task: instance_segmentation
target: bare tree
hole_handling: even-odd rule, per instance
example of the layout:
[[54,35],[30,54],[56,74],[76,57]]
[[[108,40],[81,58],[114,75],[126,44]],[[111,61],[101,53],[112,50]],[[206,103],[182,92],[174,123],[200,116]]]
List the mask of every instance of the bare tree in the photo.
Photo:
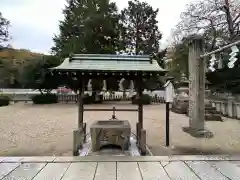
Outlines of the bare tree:
[[0,14],[0,43],[4,41],[8,40],[9,36],[8,29],[10,22],[3,17],[1,11]]
[[240,34],[239,28],[240,24],[240,0],[200,0],[202,1],[192,3],[188,5],[186,11],[181,14],[181,21],[177,25],[174,31],[174,36],[180,37],[186,37],[192,34],[199,34],[199,33],[203,34],[207,41],[208,50],[213,50],[216,46],[231,42],[239,38]]

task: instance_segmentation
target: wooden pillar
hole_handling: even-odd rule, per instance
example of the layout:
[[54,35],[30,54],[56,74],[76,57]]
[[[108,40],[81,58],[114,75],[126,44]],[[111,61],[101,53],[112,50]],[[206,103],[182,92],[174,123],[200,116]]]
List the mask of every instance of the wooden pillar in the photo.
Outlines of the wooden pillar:
[[81,149],[83,145],[83,142],[87,140],[85,139],[86,131],[86,125],[87,124],[83,123],[83,118],[84,104],[83,100],[84,92],[84,83],[81,79],[81,84],[79,88],[78,99],[78,126],[77,130],[74,130],[73,133],[73,156],[78,156],[79,154],[79,149]]
[[138,79],[137,88],[138,107],[138,122],[136,128],[137,126],[137,145],[139,146],[141,154],[144,155],[146,155],[146,132],[143,127],[143,107],[142,100],[143,90],[142,85],[143,87],[143,82],[142,77]]
[[138,121],[136,125],[136,129],[137,141],[138,145],[140,143],[140,139],[141,133],[140,132],[143,127],[143,106],[141,101],[142,97],[142,79],[138,78],[140,79],[137,79],[137,84],[136,82],[137,88],[136,87],[137,91],[136,97],[138,101]]
[[139,145],[140,147],[141,155],[146,155],[147,154],[146,145],[146,130],[142,129],[140,131],[140,138],[141,136]]
[[83,129],[83,118],[84,104],[83,100],[84,94],[84,83],[82,80],[81,85],[79,89],[78,100],[78,129]]
[[205,106],[204,102],[205,96],[205,63],[204,59],[200,59],[200,55],[204,54],[203,53],[203,47],[204,43],[202,38],[200,37],[195,37],[190,41],[189,46],[189,61],[188,59],[189,65],[189,126],[188,128],[184,128],[185,131],[196,137],[199,137],[212,136],[212,133],[211,133],[205,129]]
[[142,93],[142,88],[143,87],[139,86],[137,94],[138,94],[138,97],[136,98],[139,98],[138,105],[138,118],[139,126],[140,130],[143,129],[143,109],[142,100],[141,102],[143,91]]

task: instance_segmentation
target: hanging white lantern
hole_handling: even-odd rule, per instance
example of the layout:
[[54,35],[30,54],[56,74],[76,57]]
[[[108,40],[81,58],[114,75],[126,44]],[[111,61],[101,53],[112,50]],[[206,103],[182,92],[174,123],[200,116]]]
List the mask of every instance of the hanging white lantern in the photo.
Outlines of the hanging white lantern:
[[214,53],[213,55],[212,53],[210,61],[209,68],[213,73],[215,70],[214,66],[216,61],[216,57]]
[[235,65],[235,63],[238,59],[236,57],[239,51],[238,47],[236,45],[231,47],[232,52],[228,55],[230,55],[230,57],[228,65],[229,68],[233,68]]
[[125,79],[123,78],[122,78],[119,83],[120,92],[121,91],[123,91],[124,90],[123,83]]
[[92,79],[89,79],[87,86],[87,90],[90,91],[92,91]]
[[129,96],[132,97],[134,92],[134,83],[132,79],[130,82],[130,87],[129,85],[130,91],[129,92]]
[[105,91],[107,90],[107,84],[106,80],[103,80],[103,86],[102,90]]

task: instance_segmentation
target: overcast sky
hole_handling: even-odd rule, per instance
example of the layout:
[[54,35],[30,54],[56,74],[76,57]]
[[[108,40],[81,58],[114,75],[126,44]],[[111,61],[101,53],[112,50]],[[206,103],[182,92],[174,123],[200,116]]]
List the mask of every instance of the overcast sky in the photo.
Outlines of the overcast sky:
[[[63,19],[62,10],[64,8],[65,0],[0,0],[0,12],[2,12],[4,17],[11,21],[11,26],[10,31],[12,38],[10,44],[15,48],[20,48],[29,49],[35,52],[49,53],[51,48],[53,44],[52,39],[53,35],[58,33],[58,21]],[[163,38],[161,42],[164,47],[168,43],[171,38],[171,30],[179,20],[180,13],[184,10],[186,6],[191,0],[145,0],[155,8],[159,8],[159,12],[158,16],[159,26],[160,31],[163,33]],[[127,6],[128,0],[115,0],[120,10],[121,9]]]

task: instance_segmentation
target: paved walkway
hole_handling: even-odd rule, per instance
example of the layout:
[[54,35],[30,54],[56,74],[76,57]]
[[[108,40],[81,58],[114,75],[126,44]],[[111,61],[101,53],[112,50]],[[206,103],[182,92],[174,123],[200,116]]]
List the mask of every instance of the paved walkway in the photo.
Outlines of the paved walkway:
[[0,157],[0,180],[17,180],[21,179],[46,180],[114,180],[176,180],[240,180],[240,156],[173,156],[169,157],[165,156],[133,157],[99,156],[95,157],[87,157]]

